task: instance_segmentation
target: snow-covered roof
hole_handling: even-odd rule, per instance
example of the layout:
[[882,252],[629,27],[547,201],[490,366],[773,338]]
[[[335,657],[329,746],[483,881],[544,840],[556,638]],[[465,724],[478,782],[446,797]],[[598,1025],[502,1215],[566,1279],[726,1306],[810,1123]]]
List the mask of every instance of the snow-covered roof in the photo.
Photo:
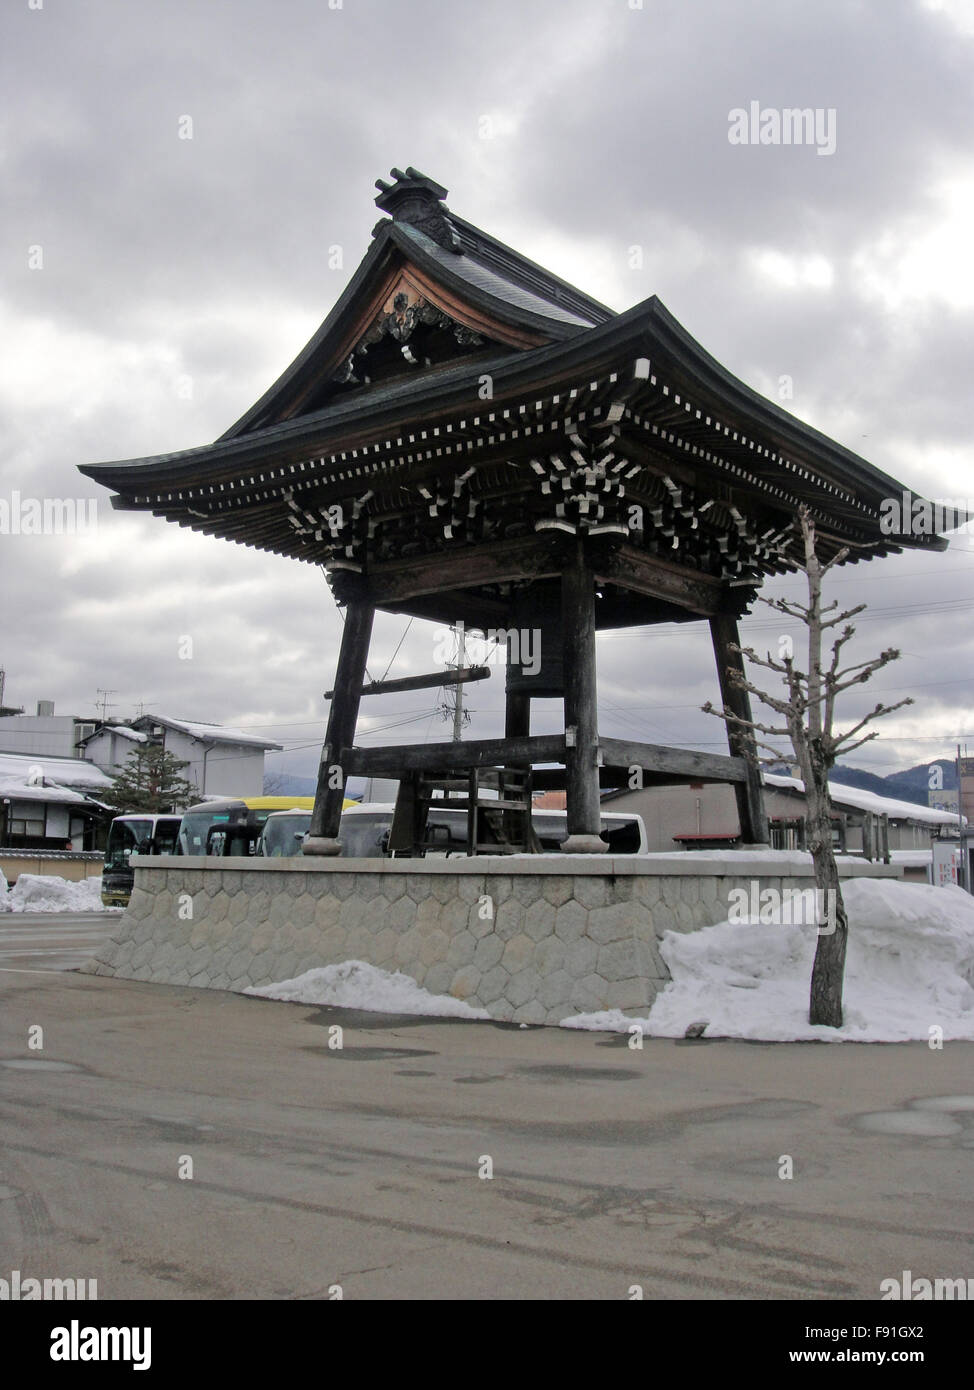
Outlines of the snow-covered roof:
[[[910,802],[880,796],[865,790],[829,781],[829,796],[834,804],[847,806],[898,820],[908,819],[932,825],[956,825],[958,821],[957,813],[938,810]],[[794,790],[804,794],[804,785],[801,779],[764,772],[763,779],[767,786]]]
[[247,746],[272,750],[281,750],[283,745],[231,727],[208,723],[178,719],[167,716],[153,714],[145,717],[145,722],[160,725],[185,734],[200,741]]
[[18,801],[35,801],[49,803],[90,804],[90,800],[77,791],[51,783],[44,784],[29,782],[24,778],[0,775],[0,797]]
[[41,755],[29,755],[0,753],[0,778],[11,778],[25,783],[29,777],[37,783],[40,777],[63,787],[106,790],[114,786],[113,779],[94,764],[85,760]]

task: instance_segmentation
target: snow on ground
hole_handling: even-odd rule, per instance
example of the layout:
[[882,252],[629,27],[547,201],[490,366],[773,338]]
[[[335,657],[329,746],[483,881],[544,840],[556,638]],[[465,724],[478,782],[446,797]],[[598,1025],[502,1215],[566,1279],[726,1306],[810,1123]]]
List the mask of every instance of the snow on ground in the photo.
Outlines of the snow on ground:
[[52,875],[20,874],[13,889],[7,891],[6,881],[0,872],[0,911],[25,912],[100,912],[114,911],[104,907],[101,900],[101,877],[92,877],[76,882]]
[[974,1039],[974,899],[960,888],[909,884],[888,880],[856,879],[843,883],[843,896],[850,922],[844,993],[845,1025],[839,1030],[807,1024],[809,986],[817,933],[814,927],[723,923],[688,934],[666,932],[660,949],[673,977],[644,1018],[629,1017],[617,1010],[565,1018],[561,1026],[623,1032],[638,1023],[647,1036],[683,1037],[688,1024],[709,1019],[706,1035],[776,1041],[823,1039],[871,1042],[929,1040],[931,1027],[942,1027],[944,1039]]
[[418,986],[413,978],[400,972],[392,973],[359,960],[349,960],[340,964],[311,969],[293,979],[265,986],[246,988],[243,993],[272,999],[359,1009],[378,1012],[487,1020],[490,1016],[486,1010],[475,1008],[451,996],[435,995]]

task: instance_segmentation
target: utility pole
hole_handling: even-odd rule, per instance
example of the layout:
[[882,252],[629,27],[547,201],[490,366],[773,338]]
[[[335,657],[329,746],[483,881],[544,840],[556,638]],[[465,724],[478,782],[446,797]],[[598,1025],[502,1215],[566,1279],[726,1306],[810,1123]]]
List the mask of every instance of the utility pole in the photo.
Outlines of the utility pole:
[[958,884],[967,891],[971,892],[969,868],[963,809],[963,787],[961,771],[962,765],[960,743],[957,744],[956,766],[958,805],[958,834],[959,838],[958,859]]
[[[463,685],[458,682],[454,687],[453,734],[453,742],[460,742],[463,722]],[[457,669],[460,670],[465,664],[465,634],[462,620],[457,626]]]

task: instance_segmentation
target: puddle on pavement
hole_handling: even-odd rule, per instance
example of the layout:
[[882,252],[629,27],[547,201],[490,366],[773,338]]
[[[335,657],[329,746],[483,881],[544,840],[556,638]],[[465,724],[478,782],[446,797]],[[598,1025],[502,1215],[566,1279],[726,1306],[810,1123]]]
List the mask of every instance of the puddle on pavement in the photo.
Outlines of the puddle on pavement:
[[592,1081],[626,1081],[644,1076],[644,1072],[636,1069],[606,1068],[578,1065],[539,1064],[516,1067],[517,1075],[540,1080]]
[[432,1049],[399,1048],[379,1046],[373,1047],[345,1045],[341,1048],[332,1049],[327,1047],[308,1046],[301,1049],[314,1053],[324,1053],[333,1058],[354,1061],[403,1060],[419,1057],[439,1055]]
[[945,1096],[931,1097],[913,1101],[912,1106],[916,1109],[930,1111],[957,1112],[974,1111],[974,1095],[949,1095]]
[[[886,1112],[874,1112],[858,1116],[854,1122],[858,1127],[874,1133],[893,1134],[937,1138],[951,1138],[970,1131],[971,1125],[965,1126],[964,1121],[974,1115],[974,1095],[953,1094],[943,1096],[921,1097],[908,1102],[899,1110]],[[960,1141],[963,1147],[974,1147],[974,1137]]]
[[78,1072],[84,1069],[78,1065],[60,1061],[36,1059],[1,1059],[0,1065],[9,1069],[38,1071],[39,1070],[67,1072]]

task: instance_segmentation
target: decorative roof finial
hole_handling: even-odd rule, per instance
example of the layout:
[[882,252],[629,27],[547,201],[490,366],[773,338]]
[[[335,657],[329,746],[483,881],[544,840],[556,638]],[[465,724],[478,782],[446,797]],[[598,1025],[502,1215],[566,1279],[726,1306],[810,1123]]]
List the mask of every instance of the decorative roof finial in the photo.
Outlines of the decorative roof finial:
[[448,217],[448,210],[444,202],[449,190],[409,165],[405,172],[395,167],[390,171],[395,183],[391,184],[381,179],[375,181],[380,193],[375,200],[377,206],[391,216],[395,222],[404,222],[422,232],[443,248],[455,252],[460,252],[461,245]]

